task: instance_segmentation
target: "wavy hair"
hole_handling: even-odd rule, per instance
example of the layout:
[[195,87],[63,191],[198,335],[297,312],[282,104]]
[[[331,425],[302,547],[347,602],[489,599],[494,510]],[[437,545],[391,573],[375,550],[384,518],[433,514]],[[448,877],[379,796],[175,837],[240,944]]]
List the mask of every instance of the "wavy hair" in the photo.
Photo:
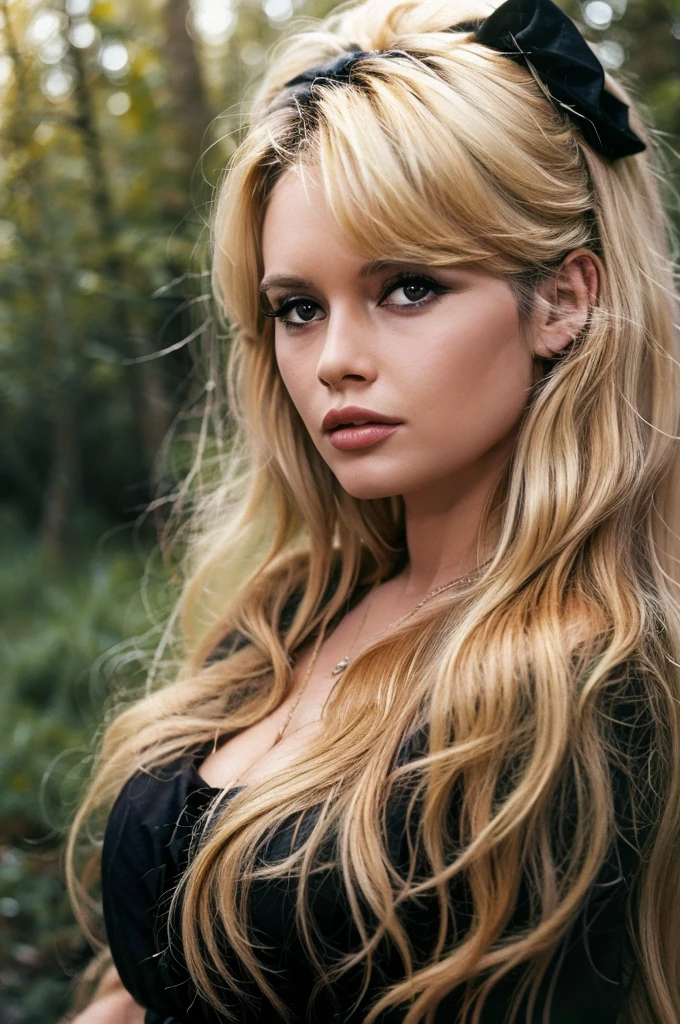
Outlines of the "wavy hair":
[[[326,702],[324,730],[294,764],[211,808],[211,821],[175,896],[184,956],[197,989],[222,1012],[217,983],[239,989],[222,951],[225,940],[285,1018],[248,933],[247,898],[253,879],[298,876],[297,923],[323,985],[358,963],[369,981],[375,949],[386,937],[404,960],[404,978],[383,989],[364,1021],[405,1003],[404,1024],[430,1019],[448,991],[464,986],[464,1020],[476,1021],[493,985],[515,967],[524,971],[512,1015],[527,992],[534,1000],[549,960],[569,931],[610,850],[617,826],[611,767],[615,763],[629,781],[639,865],[626,923],[638,968],[625,1008],[631,1024],[675,1024],[680,1014],[680,970],[676,929],[680,914],[680,623],[677,566],[680,402],[674,237],[661,192],[668,175],[657,134],[623,83],[607,74],[607,88],[631,106],[631,125],[649,143],[647,152],[610,163],[594,152],[530,70],[448,27],[490,12],[473,0],[370,0],[343,4],[323,20],[297,27],[277,40],[252,104],[251,117],[221,180],[211,222],[212,286],[229,338],[222,413],[229,444],[205,478],[205,489],[191,516],[178,618],[184,635],[183,657],[107,725],[67,846],[69,889],[83,928],[96,941],[96,905],[89,894],[100,852],[94,831],[132,771],[160,766],[203,743],[248,727],[275,711],[292,689],[294,653],[345,607],[353,592],[387,580],[406,551],[403,498],[358,499],[343,491],[307,434],[276,369],[272,322],[260,312],[261,232],[269,195],[287,169],[317,173],[330,208],[353,247],[368,258],[395,258],[426,264],[477,263],[508,280],[527,333],[538,287],[575,247],[591,248],[602,260],[605,279],[582,332],[555,360],[539,361],[512,456],[483,512],[480,547],[495,513],[501,526],[490,564],[464,591],[450,592],[356,656]],[[305,890],[330,839],[363,947],[331,966],[321,954]],[[390,863],[380,822],[388,797],[400,789],[422,800],[416,839],[430,869],[426,878],[402,877]],[[354,67],[351,84],[317,83],[315,104],[301,108],[285,81],[356,46],[366,50],[401,49],[403,57],[369,56]],[[434,895],[442,926],[430,960],[416,964],[401,912],[409,899]],[[284,860],[257,865],[257,851],[274,828],[317,808],[313,827]],[[471,890],[473,924],[452,946],[445,941],[453,910],[448,888],[464,874]],[[522,877],[535,895],[529,928],[507,932]],[[575,814],[567,855],[551,839],[554,814]],[[428,745],[415,760],[397,763],[404,738],[425,727]],[[458,786],[462,793],[459,843],[447,834],[447,811]],[[632,742],[620,742],[616,709],[633,699]],[[284,625],[281,612],[295,594],[295,612]]]

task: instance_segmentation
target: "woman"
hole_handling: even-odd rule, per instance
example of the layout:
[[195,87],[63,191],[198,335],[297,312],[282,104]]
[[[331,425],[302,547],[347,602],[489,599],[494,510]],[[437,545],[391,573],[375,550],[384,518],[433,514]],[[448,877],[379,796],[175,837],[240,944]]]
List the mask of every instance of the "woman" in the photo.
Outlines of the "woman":
[[[358,1021],[678,1022],[680,1009],[678,950],[680,781],[680,618],[675,597],[679,402],[671,232],[659,196],[660,156],[625,90],[605,74],[575,26],[551,1],[510,0],[494,12],[453,0],[370,0],[338,8],[323,24],[279,41],[254,105],[250,124],[223,181],[213,220],[213,286],[229,330],[229,449],[218,482],[195,514],[181,610],[187,647],[182,665],[107,726],[91,786],[74,824],[68,851],[72,897],[89,936],[109,946],[114,964],[79,1022]],[[88,888],[99,872],[99,846],[89,848],[83,825],[106,819],[101,868],[105,935],[92,919]]]

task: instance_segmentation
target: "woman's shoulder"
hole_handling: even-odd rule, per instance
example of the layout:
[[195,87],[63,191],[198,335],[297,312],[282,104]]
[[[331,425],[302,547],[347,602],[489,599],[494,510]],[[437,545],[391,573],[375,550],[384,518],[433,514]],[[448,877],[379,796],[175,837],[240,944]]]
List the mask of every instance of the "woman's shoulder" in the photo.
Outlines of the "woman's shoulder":
[[124,863],[159,863],[162,859],[164,850],[183,822],[190,825],[214,792],[197,774],[195,763],[202,747],[177,756],[164,765],[147,768],[141,767],[131,773],[122,786],[108,814],[104,832],[102,854],[102,867],[105,873],[112,862],[116,859],[119,871]]

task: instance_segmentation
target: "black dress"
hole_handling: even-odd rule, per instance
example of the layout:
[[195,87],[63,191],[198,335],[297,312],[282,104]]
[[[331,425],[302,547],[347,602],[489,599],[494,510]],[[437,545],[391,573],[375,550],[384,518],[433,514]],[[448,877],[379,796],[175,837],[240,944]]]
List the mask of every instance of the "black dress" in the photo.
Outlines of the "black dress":
[[[191,829],[207,802],[219,793],[198,775],[197,764],[208,753],[205,747],[163,769],[134,775],[124,786],[109,815],[102,852],[102,889],[104,918],[112,956],[124,986],[146,1010],[145,1024],[216,1024],[228,1019],[197,995],[179,952],[166,952],[167,901],[187,863]],[[550,1024],[615,1024],[634,971],[625,927],[626,899],[639,862],[629,843],[617,838],[577,922],[555,957],[547,973],[532,1021],[543,1024],[542,1005],[551,978],[557,973]],[[248,917],[253,936],[267,947],[257,953],[261,963],[272,970],[268,978],[290,1013],[290,1022],[360,1022],[384,985],[404,977],[403,962],[389,945],[380,946],[370,987],[357,1005],[363,974],[359,968],[344,974],[331,991],[324,987],[309,1005],[315,977],[295,922],[295,881],[276,880],[252,883]],[[361,946],[338,873],[330,871],[311,876],[309,902],[320,933],[333,949],[348,952]],[[226,989],[223,1002],[242,1024],[283,1024],[284,1020],[232,956],[230,963],[251,999],[239,1001]],[[438,922],[436,899],[422,897],[404,912],[416,965],[425,962],[435,942]],[[388,849],[391,860],[405,873],[409,860],[404,794],[387,804]],[[493,989],[482,1014],[482,1024],[502,1024],[520,974],[514,971]],[[269,862],[290,853],[294,821],[286,821],[259,852],[258,862]],[[436,1014],[437,1024],[455,1024],[462,994],[456,989],[441,1002]],[[453,892],[459,934],[466,929],[470,903],[463,879]],[[397,758],[401,762],[422,752],[423,733],[404,744]],[[619,815],[626,817],[625,780],[614,775],[615,793]],[[521,890],[511,928],[523,924],[528,892]],[[404,1006],[379,1017],[386,1024],[404,1021]],[[305,822],[314,823],[314,808],[306,812]],[[224,796],[227,801],[242,787],[235,787]],[[517,1024],[524,1020],[524,1003]],[[307,834],[303,826],[297,842]]]

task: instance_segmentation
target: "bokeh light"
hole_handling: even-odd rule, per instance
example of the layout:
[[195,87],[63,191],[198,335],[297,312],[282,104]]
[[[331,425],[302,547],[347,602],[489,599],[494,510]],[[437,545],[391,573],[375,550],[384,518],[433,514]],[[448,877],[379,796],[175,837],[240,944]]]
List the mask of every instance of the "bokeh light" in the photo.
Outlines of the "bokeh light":
[[603,30],[609,27],[613,19],[613,10],[611,5],[603,0],[592,0],[583,6],[583,15],[589,26],[599,30]]
[[128,112],[131,106],[131,100],[129,94],[123,91],[119,91],[110,95],[107,100],[107,108],[112,115],[117,116],[121,116]]
[[87,16],[93,8],[93,0],[66,0],[65,9],[68,15],[74,18],[83,17]]
[[57,102],[68,98],[74,89],[75,83],[75,77],[72,71],[66,68],[55,68],[45,73],[41,78],[41,89],[43,94],[50,100]]
[[84,20],[73,23],[69,30],[68,37],[72,45],[80,49],[85,49],[91,46],[95,41],[98,34],[94,25],[89,20]]
[[99,53],[99,61],[101,65],[106,71],[114,74],[122,72],[127,68],[129,61],[128,51],[126,46],[118,40],[109,40],[102,43]]
[[191,13],[190,26],[194,33],[200,37],[201,41],[210,45],[218,45],[226,41],[233,31],[236,25],[236,15],[230,0],[194,0]]
[[43,64],[56,64],[60,62],[66,54],[68,47],[66,40],[60,35],[56,35],[42,44],[39,51],[39,58]]
[[38,12],[34,17],[29,25],[26,34],[27,42],[39,45],[55,37],[66,25],[67,20],[64,15],[57,11],[44,9]]
[[293,6],[291,0],[265,0],[264,7],[265,12],[270,20],[276,24],[289,19],[293,13]]
[[598,57],[606,69],[615,70],[619,69],[624,63],[626,59],[626,52],[622,46],[617,42],[613,40],[606,40],[597,45],[596,52]]

